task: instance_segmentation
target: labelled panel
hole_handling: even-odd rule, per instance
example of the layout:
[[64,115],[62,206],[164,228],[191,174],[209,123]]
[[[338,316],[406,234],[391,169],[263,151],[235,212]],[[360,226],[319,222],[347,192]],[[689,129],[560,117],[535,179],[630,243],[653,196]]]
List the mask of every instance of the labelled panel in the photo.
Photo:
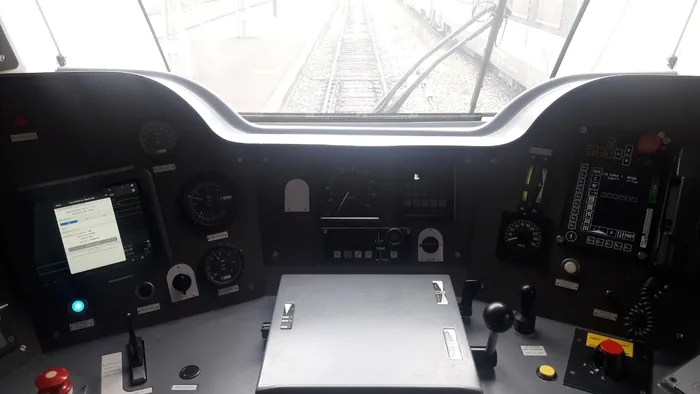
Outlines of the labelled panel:
[[418,262],[444,262],[444,255],[443,236],[437,229],[431,228],[427,228],[420,232],[417,240],[418,246]]

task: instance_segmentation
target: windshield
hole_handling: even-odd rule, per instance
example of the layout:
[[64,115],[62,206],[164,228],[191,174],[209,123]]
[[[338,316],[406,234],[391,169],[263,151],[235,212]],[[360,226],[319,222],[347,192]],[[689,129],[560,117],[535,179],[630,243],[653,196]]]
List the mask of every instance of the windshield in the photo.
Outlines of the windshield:
[[[615,71],[669,71],[675,67],[686,30],[698,32],[699,16],[690,24],[695,0],[679,0],[674,7],[660,7],[658,2],[618,0],[511,0],[106,0],[99,2],[84,0],[40,0],[36,1],[61,58],[67,67],[89,67],[165,69],[203,84],[238,112],[325,114],[461,114],[498,112],[521,92],[558,74]],[[663,25],[649,29],[647,23],[652,18]]]

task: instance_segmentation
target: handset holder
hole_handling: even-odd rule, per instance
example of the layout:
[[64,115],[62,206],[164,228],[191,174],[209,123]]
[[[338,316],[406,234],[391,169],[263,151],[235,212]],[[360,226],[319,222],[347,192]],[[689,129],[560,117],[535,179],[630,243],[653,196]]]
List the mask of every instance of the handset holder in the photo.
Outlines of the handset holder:
[[136,386],[144,384],[147,382],[147,370],[145,350],[145,343],[141,337],[136,336],[133,326],[132,318],[130,313],[127,313],[126,317],[129,331],[129,341],[126,346],[127,353],[129,364],[131,385]]

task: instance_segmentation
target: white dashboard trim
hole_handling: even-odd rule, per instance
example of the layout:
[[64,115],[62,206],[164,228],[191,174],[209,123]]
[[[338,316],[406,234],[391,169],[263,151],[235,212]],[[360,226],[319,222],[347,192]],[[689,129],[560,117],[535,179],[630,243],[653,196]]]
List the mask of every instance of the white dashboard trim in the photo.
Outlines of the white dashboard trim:
[[[630,74],[584,74],[561,77],[546,81],[520,94],[489,121],[485,123],[464,122],[463,126],[440,127],[434,126],[403,127],[399,125],[385,126],[373,125],[371,120],[344,125],[319,123],[315,124],[260,124],[247,121],[215,94],[203,86],[189,79],[170,73],[151,71],[99,70],[134,74],[157,82],[175,92],[196,111],[213,131],[222,138],[235,143],[352,146],[467,146],[482,147],[503,145],[514,141],[523,136],[541,114],[558,99],[570,91],[595,80]],[[64,69],[60,72],[81,72],[98,70]]]

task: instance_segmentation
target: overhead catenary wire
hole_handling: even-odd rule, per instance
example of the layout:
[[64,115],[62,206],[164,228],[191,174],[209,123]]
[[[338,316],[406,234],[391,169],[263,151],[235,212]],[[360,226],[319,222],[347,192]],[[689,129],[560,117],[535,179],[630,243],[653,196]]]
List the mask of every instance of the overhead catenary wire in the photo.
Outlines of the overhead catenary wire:
[[394,85],[379,102],[375,107],[373,113],[379,113],[384,112],[398,91],[423,63],[447,43],[451,41],[470,26],[476,22],[478,18],[491,12],[496,7],[488,7],[475,15],[470,20],[443,39],[411,66]]

